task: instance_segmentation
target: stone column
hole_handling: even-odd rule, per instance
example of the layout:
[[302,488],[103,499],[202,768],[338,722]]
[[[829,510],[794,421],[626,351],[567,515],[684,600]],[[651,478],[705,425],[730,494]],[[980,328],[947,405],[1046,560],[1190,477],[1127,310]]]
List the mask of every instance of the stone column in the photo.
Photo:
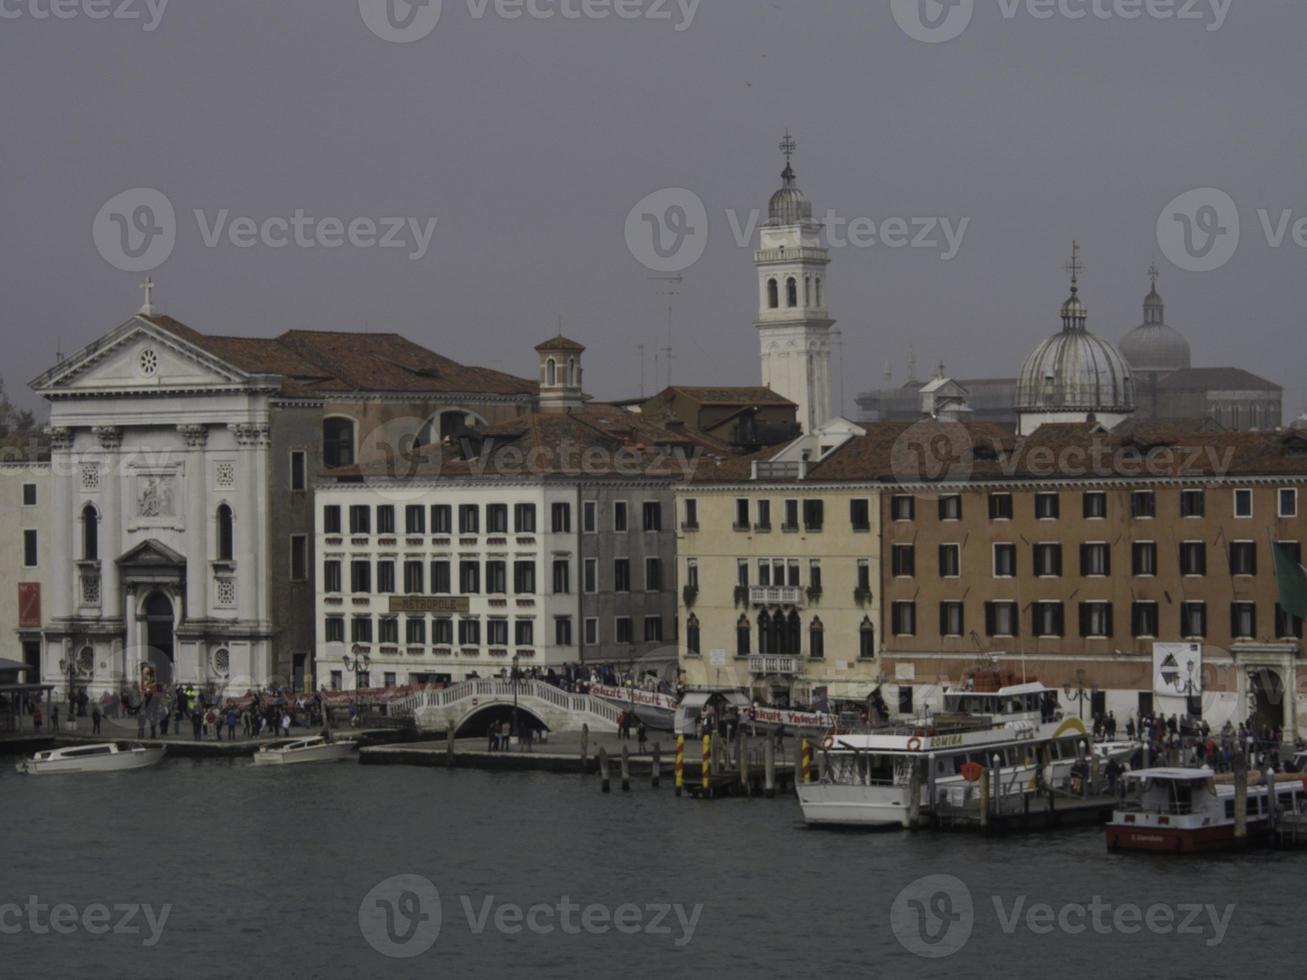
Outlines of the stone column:
[[187,548],[187,574],[185,608],[187,619],[205,619],[208,615],[209,589],[212,575],[208,559],[211,519],[208,506],[208,480],[205,451],[208,437],[208,427],[203,425],[179,425],[177,429],[186,443],[187,451],[184,481],[185,506],[183,515]]
[[75,481],[80,480],[80,471],[73,459],[74,430],[63,426],[50,429],[52,472],[52,485],[51,540],[47,543],[41,543],[41,547],[48,547],[51,572],[49,579],[52,594],[47,598],[52,619],[70,619],[74,611],[74,590],[76,586],[76,568],[71,536],[74,521],[73,504]]
[[117,561],[123,550],[124,519],[122,497],[122,481],[126,478],[118,452],[121,448],[123,433],[120,427],[102,426],[92,430],[99,440],[103,451],[100,471],[102,492],[100,504],[99,561],[101,584],[101,617],[118,618],[126,615],[125,601],[121,591]]
[[261,606],[259,599],[259,558],[261,522],[260,518],[259,461],[261,447],[265,446],[268,438],[268,426],[243,423],[228,426],[235,436],[239,449],[237,502],[235,508],[237,608],[241,619],[258,620]]

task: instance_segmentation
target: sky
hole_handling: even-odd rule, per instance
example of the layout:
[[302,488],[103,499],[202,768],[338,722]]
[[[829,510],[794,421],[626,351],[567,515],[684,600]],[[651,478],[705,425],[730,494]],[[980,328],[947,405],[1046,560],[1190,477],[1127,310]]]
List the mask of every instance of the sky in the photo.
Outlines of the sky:
[[[158,308],[206,334],[272,336],[289,329],[396,331],[455,359],[534,377],[536,344],[559,330],[587,345],[586,389],[611,400],[655,392],[667,381],[668,303],[672,303],[672,381],[685,384],[758,384],[756,243],[736,234],[779,186],[785,130],[798,140],[793,166],[818,215],[861,230],[832,251],[827,302],[843,333],[839,372],[845,413],[858,391],[904,380],[910,348],[924,374],[942,359],[953,377],[1014,376],[1028,352],[1059,328],[1072,240],[1079,241],[1090,330],[1115,342],[1141,321],[1149,264],[1157,259],[1169,322],[1190,338],[1196,366],[1238,365],[1285,385],[1287,421],[1307,407],[1302,367],[1307,255],[1307,201],[1301,47],[1307,16],[1302,0],[972,0],[951,9],[934,0],[632,0],[586,1],[444,0],[438,21],[402,0],[349,0],[0,0],[0,223],[4,353],[0,375],[21,405],[40,407],[26,384],[56,361],[117,326],[141,306],[140,281],[151,274]],[[647,212],[690,244],[664,261],[638,239]],[[1190,240],[1177,254],[1175,199],[1199,188]],[[1227,231],[1238,221],[1238,247],[1204,251],[1195,235]],[[652,277],[703,252],[675,285]],[[160,198],[174,210],[173,235],[158,223]],[[682,221],[674,205],[703,202]],[[302,235],[285,232],[299,211]]]

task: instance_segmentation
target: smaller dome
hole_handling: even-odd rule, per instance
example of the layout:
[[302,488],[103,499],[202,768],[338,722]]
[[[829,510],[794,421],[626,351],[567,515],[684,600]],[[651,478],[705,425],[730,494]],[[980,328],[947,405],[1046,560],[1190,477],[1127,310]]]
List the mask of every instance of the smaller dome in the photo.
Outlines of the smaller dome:
[[1187,340],[1176,330],[1165,323],[1165,304],[1157,290],[1154,278],[1153,287],[1144,302],[1144,322],[1124,337],[1119,347],[1121,353],[1135,372],[1168,373],[1188,369],[1192,366],[1191,348]]
[[813,206],[804,193],[798,188],[796,174],[788,164],[782,175],[783,185],[770,199],[768,225],[773,227],[794,225],[812,221]]

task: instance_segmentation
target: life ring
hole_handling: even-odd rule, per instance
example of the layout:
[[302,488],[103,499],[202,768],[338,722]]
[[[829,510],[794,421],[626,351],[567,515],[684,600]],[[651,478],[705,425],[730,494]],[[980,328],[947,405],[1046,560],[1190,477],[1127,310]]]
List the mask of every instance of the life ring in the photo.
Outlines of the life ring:
[[922,741],[920,737],[914,736],[907,741],[907,750],[914,752],[919,750],[922,745]]
[[821,747],[824,751],[829,750],[834,746],[835,742],[833,735],[828,734],[821,741]]

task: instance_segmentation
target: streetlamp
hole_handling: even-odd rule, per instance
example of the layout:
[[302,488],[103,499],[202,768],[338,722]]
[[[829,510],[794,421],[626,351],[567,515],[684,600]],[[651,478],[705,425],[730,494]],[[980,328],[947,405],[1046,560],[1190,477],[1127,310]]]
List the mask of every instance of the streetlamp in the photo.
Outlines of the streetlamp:
[[370,657],[362,647],[357,646],[353,648],[354,657],[347,654],[343,656],[343,663],[346,669],[355,672],[355,686],[356,698],[358,691],[362,689],[362,676],[370,670]]
[[1069,701],[1079,702],[1079,717],[1082,722],[1084,718],[1084,702],[1091,699],[1098,689],[1098,685],[1094,683],[1087,690],[1083,684],[1085,672],[1083,668],[1077,668],[1074,685],[1069,680],[1064,686],[1064,693]]

